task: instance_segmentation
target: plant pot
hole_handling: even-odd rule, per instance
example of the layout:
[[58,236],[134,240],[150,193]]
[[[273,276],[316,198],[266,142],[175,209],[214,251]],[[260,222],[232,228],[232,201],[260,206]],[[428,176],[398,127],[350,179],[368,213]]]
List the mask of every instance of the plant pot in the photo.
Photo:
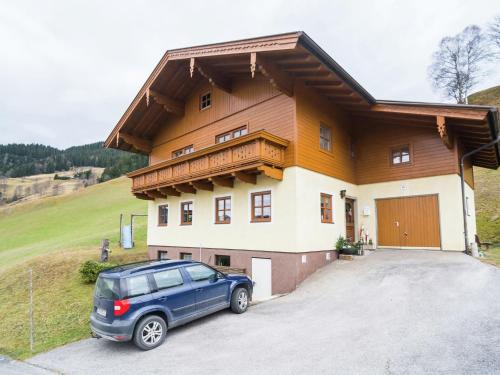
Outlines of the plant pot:
[[342,248],[339,252],[341,253],[339,254],[354,255],[359,255],[358,253],[358,249],[354,248]]

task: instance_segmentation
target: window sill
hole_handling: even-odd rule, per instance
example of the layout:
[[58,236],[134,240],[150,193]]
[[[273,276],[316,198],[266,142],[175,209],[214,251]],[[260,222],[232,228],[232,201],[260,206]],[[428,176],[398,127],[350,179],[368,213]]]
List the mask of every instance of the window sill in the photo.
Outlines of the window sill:
[[331,221],[321,221],[321,223],[326,224],[335,224],[335,222]]
[[190,222],[186,223],[180,223],[181,226],[188,226],[193,224]]
[[268,220],[252,220],[249,222],[254,223],[262,223],[271,222],[272,220],[270,219]]
[[164,224],[158,224],[159,227],[167,227],[168,225],[168,223]]
[[231,224],[231,222],[215,222],[213,223],[217,225],[222,224]]

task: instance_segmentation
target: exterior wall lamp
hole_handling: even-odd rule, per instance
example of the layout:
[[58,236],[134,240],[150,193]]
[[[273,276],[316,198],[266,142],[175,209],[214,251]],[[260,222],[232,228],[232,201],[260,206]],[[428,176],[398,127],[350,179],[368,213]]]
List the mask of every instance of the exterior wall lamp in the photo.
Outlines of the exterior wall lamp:
[[343,200],[345,198],[346,194],[346,190],[341,190],[340,192],[340,196]]

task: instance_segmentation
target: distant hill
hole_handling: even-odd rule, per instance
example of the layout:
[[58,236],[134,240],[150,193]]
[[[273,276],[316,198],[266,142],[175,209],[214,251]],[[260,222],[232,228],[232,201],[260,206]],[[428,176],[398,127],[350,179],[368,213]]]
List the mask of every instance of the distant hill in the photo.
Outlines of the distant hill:
[[[477,223],[478,235],[482,241],[489,241],[500,245],[500,169],[496,170],[491,170],[474,167],[476,208]],[[500,86],[496,86],[473,94],[468,97],[469,104],[492,105],[500,107]]]
[[140,168],[147,165],[147,156],[130,153],[123,151],[103,148],[101,141],[95,143],[72,147],[62,150],[49,146],[38,144],[14,144],[0,145],[0,176],[7,177],[23,177],[41,174],[48,174],[63,171],[67,171],[75,167],[96,167],[105,168],[104,172],[101,177],[101,181],[105,181],[119,176],[132,170]]

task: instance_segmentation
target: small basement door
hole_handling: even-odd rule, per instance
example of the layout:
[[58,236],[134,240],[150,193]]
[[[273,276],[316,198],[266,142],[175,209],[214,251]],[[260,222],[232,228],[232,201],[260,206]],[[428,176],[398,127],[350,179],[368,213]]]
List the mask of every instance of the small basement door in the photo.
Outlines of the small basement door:
[[271,259],[263,258],[252,258],[252,281],[255,283],[253,291],[252,299],[256,301],[260,301],[268,299],[272,296],[272,263]]
[[426,195],[419,196],[380,199],[376,199],[377,215],[378,246],[394,247],[401,248],[407,247],[420,248],[441,248],[438,195]]

